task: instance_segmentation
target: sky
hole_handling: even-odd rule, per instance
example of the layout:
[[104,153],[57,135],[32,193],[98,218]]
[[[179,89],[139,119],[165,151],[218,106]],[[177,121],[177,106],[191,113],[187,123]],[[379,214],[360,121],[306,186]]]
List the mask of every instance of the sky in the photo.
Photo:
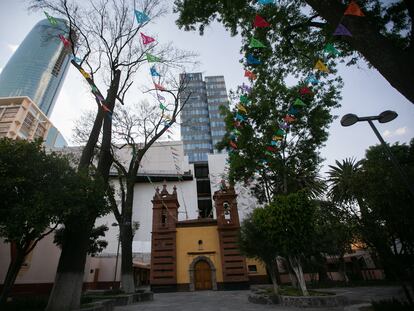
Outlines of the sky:
[[[368,146],[378,144],[378,140],[366,122],[360,122],[350,127],[341,127],[340,118],[347,113],[354,113],[360,116],[377,115],[385,110],[394,110],[399,114],[398,118],[391,122],[377,125],[385,140],[390,143],[401,142],[409,142],[414,135],[414,106],[397,91],[374,69],[368,69],[366,65],[360,63],[360,67],[340,67],[339,74],[343,77],[345,85],[342,93],[343,99],[341,103],[342,107],[333,111],[338,117],[331,125],[329,138],[321,153],[325,159],[323,171],[327,170],[326,165],[334,164],[335,160],[341,160],[349,157],[362,158]],[[197,53],[199,64],[195,71],[201,72],[205,75],[224,75],[228,90],[233,89],[242,83],[248,81],[244,77],[244,70],[240,62],[241,56],[240,51],[241,41],[239,37],[231,37],[227,31],[218,23],[214,24],[206,29],[203,37],[196,32],[188,32],[178,29],[175,23],[177,16],[170,11],[168,14],[147,26],[146,30],[150,35],[155,34],[159,42],[167,42],[172,41],[176,47]],[[75,121],[87,110],[95,109],[95,102],[82,76],[71,65],[50,120],[62,133],[71,144],[72,131]],[[43,12],[27,12],[24,0],[0,0],[0,72],[21,42],[37,22],[44,18]],[[176,127],[174,137],[179,138],[179,127]]]

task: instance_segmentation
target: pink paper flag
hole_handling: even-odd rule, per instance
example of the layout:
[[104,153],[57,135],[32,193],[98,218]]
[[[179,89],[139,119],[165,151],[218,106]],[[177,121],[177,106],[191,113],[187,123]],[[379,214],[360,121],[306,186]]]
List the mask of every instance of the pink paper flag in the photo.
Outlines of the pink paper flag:
[[143,39],[143,44],[146,45],[151,43],[155,41],[155,39],[151,37],[144,35],[146,34],[141,33],[142,41]]
[[154,86],[156,90],[165,91],[165,89],[162,85],[155,83],[154,82]]

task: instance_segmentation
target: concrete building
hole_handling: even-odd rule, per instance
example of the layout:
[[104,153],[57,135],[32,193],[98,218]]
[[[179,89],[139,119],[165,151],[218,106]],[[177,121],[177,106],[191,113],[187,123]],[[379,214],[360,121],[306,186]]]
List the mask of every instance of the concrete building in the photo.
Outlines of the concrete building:
[[65,21],[61,19],[56,19],[58,25],[52,26],[49,21],[46,19],[37,23],[19,46],[0,74],[0,97],[6,97],[27,96],[34,102],[47,117],[50,117],[52,111],[65,77],[68,70],[70,58],[70,51],[64,47],[58,35],[66,33],[68,28]]
[[52,127],[52,124],[44,113],[27,97],[11,97],[7,98],[0,98],[0,137],[6,137],[14,139],[22,139],[33,140],[39,138],[46,140],[49,131]]

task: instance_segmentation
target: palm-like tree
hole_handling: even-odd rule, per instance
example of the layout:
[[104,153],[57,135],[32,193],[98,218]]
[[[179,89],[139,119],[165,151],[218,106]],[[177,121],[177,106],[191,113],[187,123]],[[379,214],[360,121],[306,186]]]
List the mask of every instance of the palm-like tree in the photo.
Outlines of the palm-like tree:
[[328,194],[331,199],[335,202],[346,203],[351,203],[357,201],[361,208],[362,201],[360,196],[362,188],[359,185],[362,161],[358,161],[354,158],[347,158],[341,162],[336,159],[336,166],[330,165],[330,171],[328,172],[328,176],[329,189]]

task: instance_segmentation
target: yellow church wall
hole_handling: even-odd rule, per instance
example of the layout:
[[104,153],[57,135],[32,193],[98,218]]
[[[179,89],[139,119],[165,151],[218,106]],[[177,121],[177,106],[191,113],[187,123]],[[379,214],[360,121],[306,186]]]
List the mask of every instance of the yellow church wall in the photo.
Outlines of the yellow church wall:
[[[189,270],[190,265],[197,256],[204,256],[210,259],[213,263],[216,269],[216,278],[217,282],[223,282],[222,267],[220,253],[220,247],[217,226],[202,226],[198,227],[187,227],[177,228],[176,234],[177,268],[177,284],[186,284],[190,283]],[[203,241],[201,247],[199,247],[199,240]]]
[[[246,258],[246,265],[248,268],[248,274],[251,275],[267,275],[265,264],[261,261],[257,259],[253,258]],[[253,272],[249,271],[249,265],[255,265],[257,270],[257,272]]]

